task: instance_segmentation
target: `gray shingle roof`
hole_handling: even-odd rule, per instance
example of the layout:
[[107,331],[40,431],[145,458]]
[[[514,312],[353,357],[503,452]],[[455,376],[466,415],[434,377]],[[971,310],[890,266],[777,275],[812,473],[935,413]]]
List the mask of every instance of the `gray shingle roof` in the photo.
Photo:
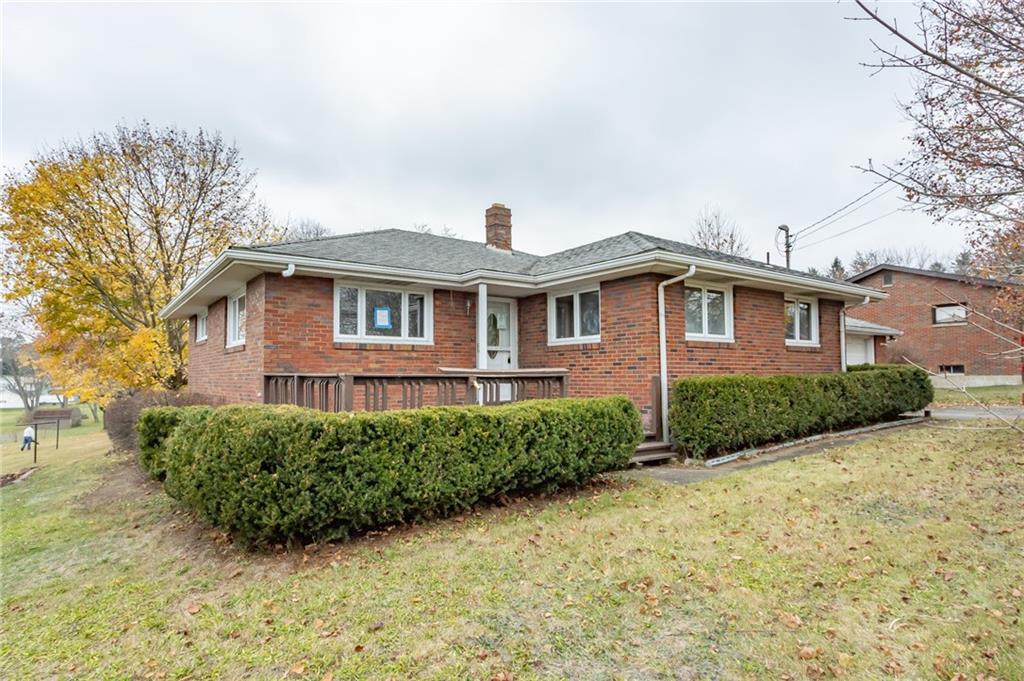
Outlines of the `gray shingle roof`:
[[332,260],[452,274],[462,274],[476,270],[532,275],[549,274],[644,253],[659,251],[804,277],[810,280],[837,283],[835,280],[745,258],[729,255],[680,242],[632,231],[545,256],[537,256],[519,251],[505,252],[490,248],[480,242],[396,229],[388,229],[307,240],[245,247],[251,250]]
[[487,247],[484,243],[399,229],[384,229],[301,241],[276,243],[245,247],[251,250],[348,262],[451,274],[460,274],[479,269],[508,273],[528,273],[539,257],[518,251],[506,252]]

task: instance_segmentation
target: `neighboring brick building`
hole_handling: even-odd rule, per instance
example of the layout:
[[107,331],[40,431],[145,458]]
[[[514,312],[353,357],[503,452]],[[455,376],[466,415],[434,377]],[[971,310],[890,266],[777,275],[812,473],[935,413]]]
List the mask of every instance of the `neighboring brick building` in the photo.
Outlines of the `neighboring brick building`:
[[[882,290],[889,294],[887,299],[848,309],[851,315],[864,320],[897,328],[903,335],[876,346],[876,357],[879,362],[897,363],[909,360],[939,374],[948,374],[956,384],[972,386],[1021,383],[1021,360],[1005,353],[1013,347],[996,335],[1006,336],[1007,330],[969,312],[973,308],[995,318],[1002,318],[995,300],[1003,284],[988,279],[882,264],[853,277],[849,281]],[[948,385],[948,380],[937,378],[936,385]]]
[[[189,386],[197,393],[238,401],[280,400],[277,385],[299,384],[295,376],[307,376],[310,390],[336,390],[339,381],[361,380],[344,387],[346,397],[317,397],[328,408],[379,408],[404,403],[450,402],[442,376],[464,375],[472,381],[489,377],[494,392],[486,402],[534,396],[551,389],[546,379],[567,380],[566,394],[577,396],[626,394],[639,406],[652,433],[663,423],[664,385],[681,376],[728,373],[830,372],[844,370],[843,305],[885,297],[879,291],[632,232],[543,257],[512,250],[511,211],[497,203],[486,211],[486,244],[393,229],[298,242],[229,248],[166,307],[166,317],[191,320]],[[389,376],[386,406],[372,392],[379,376]],[[664,334],[659,327],[659,286],[672,279],[664,289]],[[408,391],[424,391],[425,397],[410,398]],[[475,399],[465,387],[463,398]]]

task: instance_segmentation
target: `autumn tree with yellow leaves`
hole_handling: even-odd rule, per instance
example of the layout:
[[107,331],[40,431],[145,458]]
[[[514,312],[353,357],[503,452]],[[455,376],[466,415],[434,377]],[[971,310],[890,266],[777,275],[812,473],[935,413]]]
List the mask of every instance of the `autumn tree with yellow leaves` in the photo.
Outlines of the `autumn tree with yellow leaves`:
[[254,195],[254,173],[244,169],[240,152],[215,133],[154,127],[145,122],[58,146],[5,178],[0,207],[0,232],[6,251],[1,273],[7,298],[24,304],[40,332],[35,344],[43,365],[68,394],[86,394],[101,402],[118,392],[150,388],[178,389],[186,383],[187,323],[159,318],[159,310],[216,254],[232,243],[272,239],[275,235],[264,207]]

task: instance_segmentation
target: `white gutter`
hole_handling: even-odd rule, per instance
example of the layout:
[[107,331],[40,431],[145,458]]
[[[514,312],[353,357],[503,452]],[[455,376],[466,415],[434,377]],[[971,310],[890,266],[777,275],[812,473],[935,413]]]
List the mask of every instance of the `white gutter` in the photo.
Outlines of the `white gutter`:
[[686,273],[659,283],[658,288],[658,313],[659,335],[660,371],[661,408],[660,416],[662,427],[662,435],[666,442],[670,441],[668,417],[668,404],[669,400],[667,354],[665,302],[665,287],[680,282],[694,275],[697,267],[691,263]]

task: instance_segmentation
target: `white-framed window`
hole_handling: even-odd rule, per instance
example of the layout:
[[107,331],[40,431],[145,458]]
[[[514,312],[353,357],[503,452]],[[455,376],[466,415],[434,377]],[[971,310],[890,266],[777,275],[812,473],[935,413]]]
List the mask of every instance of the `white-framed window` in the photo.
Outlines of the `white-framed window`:
[[198,314],[197,313],[195,341],[199,342],[207,340],[208,336],[208,309],[205,309]]
[[952,375],[965,375],[965,366],[962,364],[958,364],[954,365],[940,365],[939,370],[939,374]]
[[933,306],[933,323],[937,325],[948,324],[961,324],[966,323],[967,317],[967,308],[962,304],[953,303],[951,304],[941,304]]
[[733,342],[733,291],[730,285],[704,284],[688,281],[684,287],[685,333],[686,340],[703,340],[723,342]]
[[793,298],[786,297],[785,302],[785,339],[787,345],[808,346],[819,346],[819,340],[818,303],[817,299]]
[[600,302],[600,287],[569,292],[548,294],[548,345],[592,343],[600,342],[601,317]]
[[422,344],[433,344],[433,306],[431,290],[395,288],[336,280],[334,286],[334,341],[339,342],[356,342]]
[[227,303],[226,348],[245,344],[246,320],[246,291],[244,286],[229,297]]

